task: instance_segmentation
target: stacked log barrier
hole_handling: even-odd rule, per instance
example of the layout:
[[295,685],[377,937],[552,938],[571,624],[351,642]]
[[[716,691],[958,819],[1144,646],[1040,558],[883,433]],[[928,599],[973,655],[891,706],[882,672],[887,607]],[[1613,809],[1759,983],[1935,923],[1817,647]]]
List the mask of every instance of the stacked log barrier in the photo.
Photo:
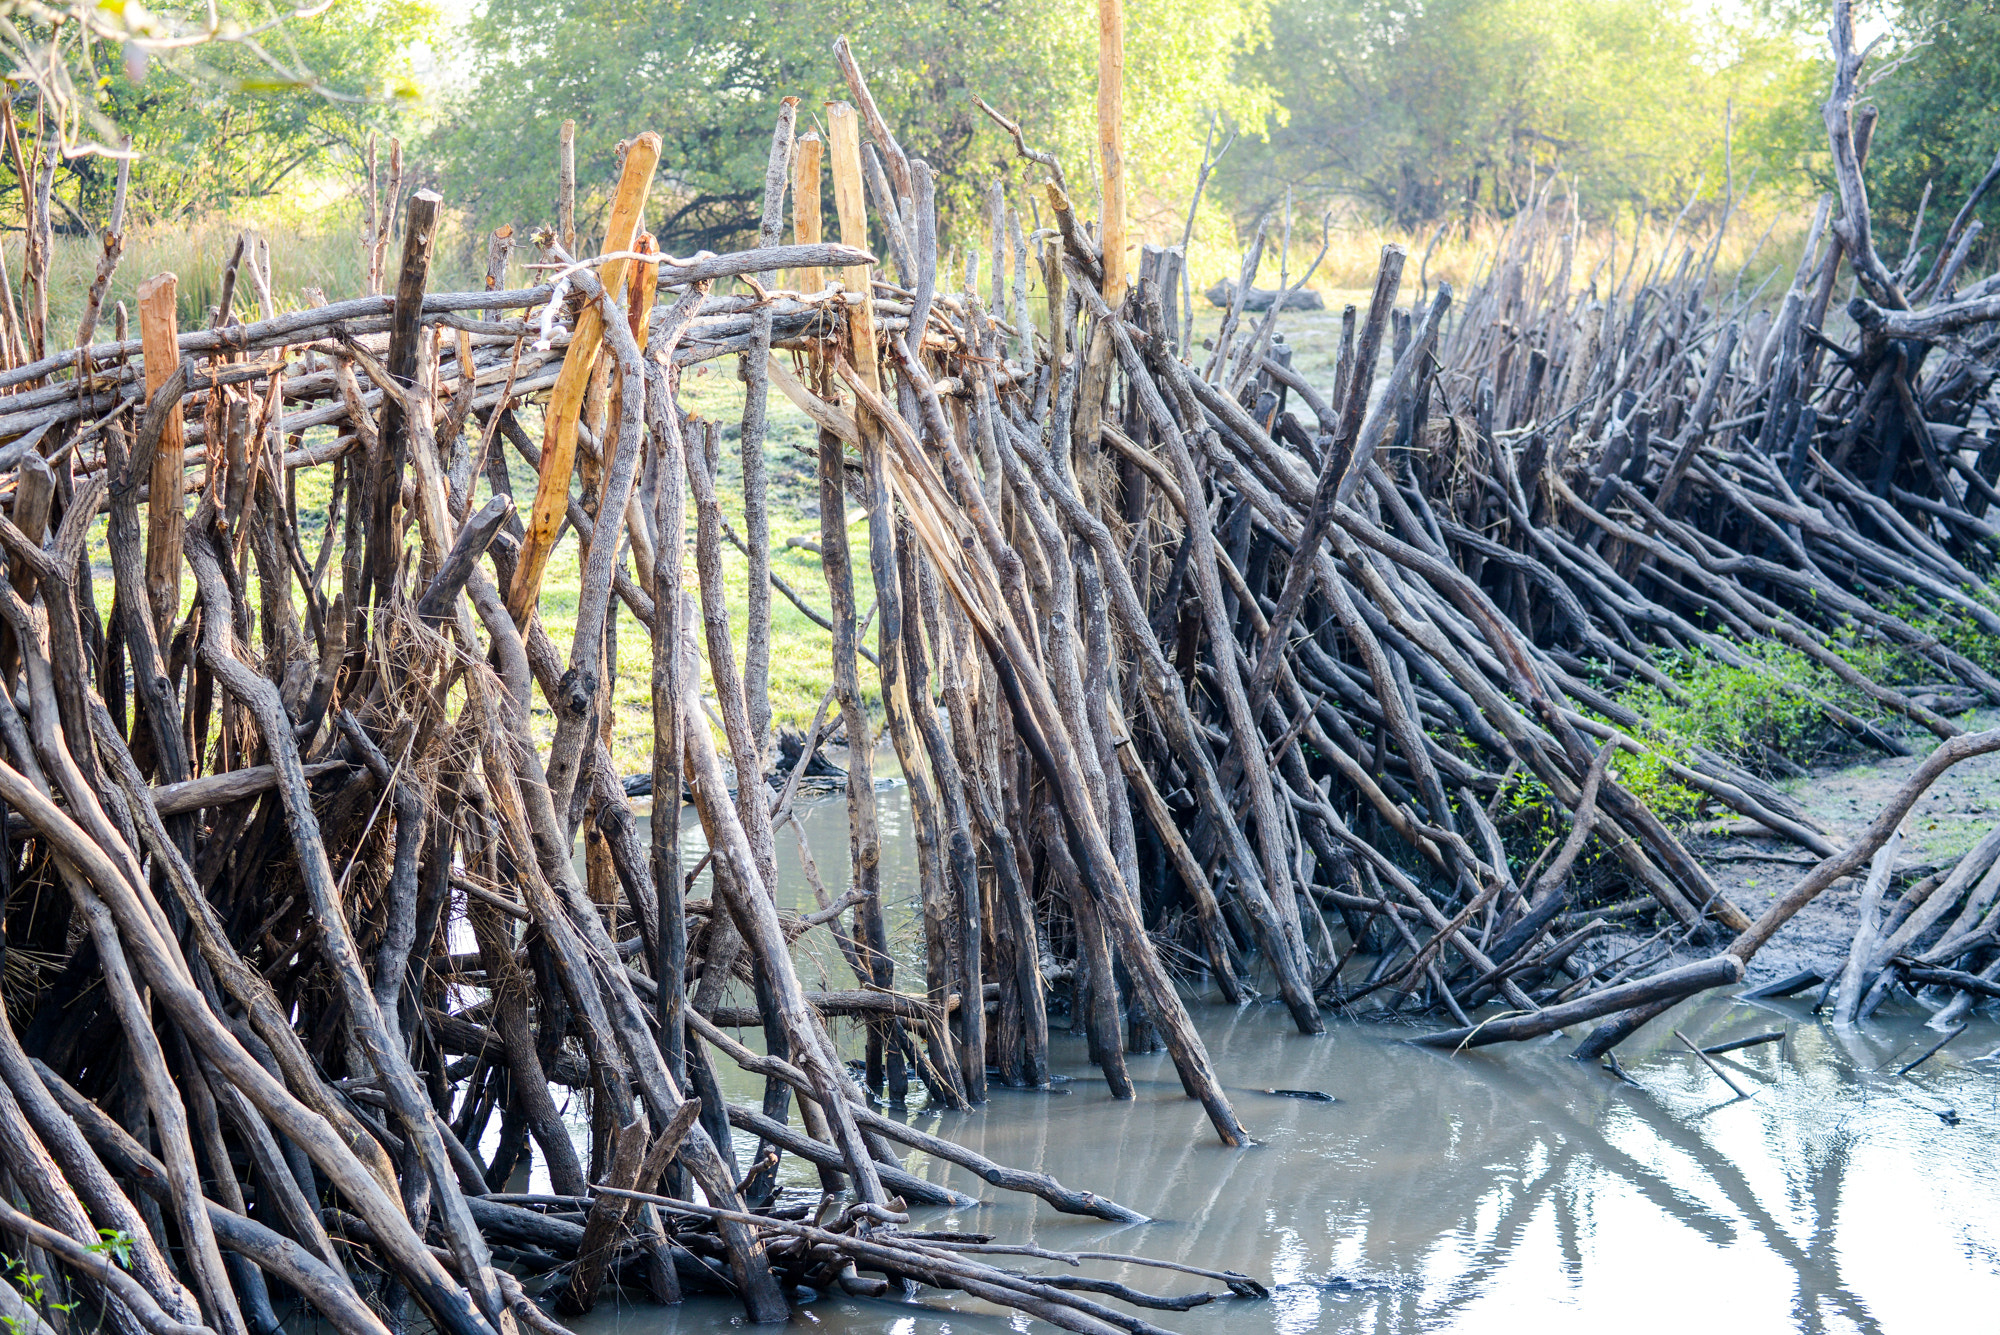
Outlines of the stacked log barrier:
[[[0,798],[8,812],[0,1133],[22,1195],[0,1213],[7,1247],[33,1246],[119,1330],[269,1329],[275,1288],[357,1335],[424,1320],[465,1335],[559,1330],[522,1281],[587,1311],[604,1287],[733,1294],[756,1322],[785,1319],[795,1285],[877,1294],[906,1279],[955,1288],[1077,1330],[1151,1330],[1144,1320],[966,1254],[988,1240],[908,1231],[908,1205],[963,1199],[899,1159],[899,1144],[1066,1211],[1123,1221],[1125,1206],[907,1130],[873,1108],[918,1081],[943,1105],[1049,1081],[1049,1027],[1067,1014],[1115,1096],[1131,1095],[1126,1054],[1158,1043],[1225,1145],[1249,1140],[1200,1037],[1207,983],[1233,1002],[1269,987],[1305,1034],[1335,1011],[1452,1019],[1425,1041],[1456,1049],[1602,1020],[1582,1052],[1601,1052],[1691,992],[1738,981],[1758,947],[1817,892],[1871,863],[1937,774],[2000,743],[1952,717],[2000,692],[1976,645],[2000,629],[1991,592],[1996,281],[1967,276],[1970,200],[1930,268],[1875,256],[1853,124],[1858,59],[1840,6],[1827,121],[1839,186],[1772,316],[1713,283],[1714,237],[1616,279],[1578,276],[1575,231],[1546,192],[1530,202],[1479,285],[1407,293],[1393,246],[1323,385],[1279,354],[1275,319],[1193,348],[1177,304],[1183,256],[1149,250],[1133,283],[1077,217],[1057,162],[994,112],[1038,169],[1055,227],[1023,226],[1030,199],[996,190],[979,222],[988,286],[943,271],[933,166],[903,152],[845,45],[835,53],[852,97],[826,116],[840,244],[821,241],[821,144],[787,105],[774,138],[757,246],[730,254],[662,255],[642,227],[658,139],[632,141],[603,250],[542,234],[537,286],[505,288],[506,235],[478,292],[432,290],[435,197],[414,197],[391,291],[177,332],[170,276],[146,284],[140,335],[1,366]],[[836,714],[849,746],[847,893],[801,913],[777,902],[775,843],[792,820],[796,777],[772,789],[766,595],[739,660],[725,595],[719,428],[680,400],[687,368],[732,356],[746,364],[745,450],[764,440],[769,387],[811,421],[835,671],[794,771],[810,768]],[[1840,848],[1769,780],[1778,759],[1672,745],[1626,698],[1697,655],[1757,675],[1779,649],[1818,664],[1841,690],[1772,679],[1852,746],[1908,754],[1924,732],[1940,741],[1864,837]],[[1997,990],[1992,840],[1891,899],[1886,878],[1840,978],[1839,1012],[1859,1019],[1899,988],[1932,999],[1946,1024]],[[1819,865],[1756,919],[1732,902],[1620,767],[1647,756],[1703,803],[1810,850]],[[913,806],[922,954],[892,959],[870,757],[886,731]],[[647,628],[652,811],[637,811],[609,743],[615,614]],[[552,552],[579,544],[575,629],[560,645],[540,614]],[[791,950],[824,932],[853,986],[807,991]],[[858,608],[845,511],[864,510],[876,609]],[[334,480],[315,544],[290,483],[307,468]],[[594,1132],[573,1143],[548,1089],[588,1091]],[[765,1080],[759,1108],[721,1100],[717,1060]],[[1864,666],[1863,641],[1922,665],[1923,690]],[[783,1154],[812,1164],[824,1201],[778,1189]],[[693,805],[709,851],[691,871],[680,856],[682,805]],[[89,562],[99,514],[115,597],[100,609]],[[506,1185],[538,1151],[554,1190],[532,1198]],[[1859,281],[1840,333],[1828,303],[1843,264]],[[96,1264],[99,1225],[128,1240],[129,1267]],[[858,1079],[836,1041],[847,1022],[867,1032]],[[538,476],[531,504],[512,496],[508,455]],[[1096,1286],[1141,1307],[1206,1301]],[[1612,922],[1641,924],[1639,946],[1602,947]],[[768,517],[752,513],[747,546],[768,558]],[[761,1026],[762,1055],[727,1035]]]

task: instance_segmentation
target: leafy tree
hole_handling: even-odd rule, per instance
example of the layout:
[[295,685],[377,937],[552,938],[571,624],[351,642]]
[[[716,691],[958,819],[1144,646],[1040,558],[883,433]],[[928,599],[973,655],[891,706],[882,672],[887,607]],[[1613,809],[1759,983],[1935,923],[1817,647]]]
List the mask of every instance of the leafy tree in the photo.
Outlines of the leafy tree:
[[[835,36],[849,37],[886,118],[909,153],[926,158],[940,173],[941,210],[962,218],[986,182],[1019,175],[1011,142],[977,110],[975,94],[1021,121],[1032,143],[1057,150],[1088,208],[1096,58],[1094,8],[1071,0],[780,0],[754,7],[739,0],[492,0],[469,28],[476,70],[432,144],[448,197],[486,221],[544,225],[554,217],[556,128],[565,117],[577,120],[580,221],[602,215],[619,139],[649,128],[662,133],[664,174],[649,223],[669,247],[718,246],[754,228],[772,124],[783,95],[802,98],[801,125],[810,124],[824,101],[847,97],[830,52]],[[1155,171],[1154,190],[1178,196],[1191,181],[1200,154],[1174,145],[1198,144],[1206,107],[1261,125],[1271,106],[1261,82],[1241,78],[1234,57],[1262,34],[1263,0],[1134,0],[1127,8],[1127,100],[1133,167]]]
[[[106,151],[128,135],[134,152],[128,216],[140,221],[182,216],[270,195],[301,168],[324,169],[330,156],[351,148],[371,130],[397,127],[418,95],[408,73],[410,46],[434,34],[439,18],[431,0],[334,0],[314,11],[279,13],[266,4],[211,4],[180,0],[148,10],[133,0],[104,0],[92,7],[71,6],[52,29],[44,12],[16,15],[0,43],[0,59],[12,53],[11,104],[23,140],[56,142],[60,162],[54,197],[75,224],[101,225],[109,209],[118,164]],[[16,187],[11,212],[20,212]]]
[[1250,62],[1275,90],[1286,119],[1265,143],[1234,154],[1225,178],[1246,202],[1259,203],[1290,186],[1309,195],[1344,197],[1406,228],[1481,211],[1509,215],[1535,185],[1560,169],[1575,183],[1586,207],[1677,208],[1700,189],[1719,194],[1724,179],[1722,148],[1732,105],[1737,123],[1765,127],[1769,109],[1799,95],[1806,60],[1795,42],[1746,15],[1728,23],[1676,0],[1281,0],[1271,15],[1271,40]]
[[[370,131],[400,129],[419,94],[409,75],[409,47],[435,33],[439,17],[432,0],[338,0],[318,17],[292,21],[282,30],[281,45],[290,67],[318,77],[314,82],[277,75],[251,52],[229,45],[208,48],[196,69],[153,68],[137,83],[123,70],[104,82],[100,107],[141,153],[133,167],[130,208],[140,220],[179,217],[272,195],[299,170],[319,170],[344,155],[351,159]],[[73,165],[87,215],[102,218],[115,176],[115,164],[101,157],[78,159]]]
[[[1933,246],[2000,152],[2000,0],[1904,0],[1892,10],[1894,26],[1875,63],[1904,59],[1870,89],[1880,113],[1867,170],[1872,214],[1883,225],[1905,233],[1914,225],[1927,185],[1932,191],[1921,240]],[[1986,264],[1996,252],[1993,229],[2000,226],[2000,199],[1990,190],[1977,214],[1988,229],[1975,261]],[[1883,248],[1891,264],[1901,256]]]

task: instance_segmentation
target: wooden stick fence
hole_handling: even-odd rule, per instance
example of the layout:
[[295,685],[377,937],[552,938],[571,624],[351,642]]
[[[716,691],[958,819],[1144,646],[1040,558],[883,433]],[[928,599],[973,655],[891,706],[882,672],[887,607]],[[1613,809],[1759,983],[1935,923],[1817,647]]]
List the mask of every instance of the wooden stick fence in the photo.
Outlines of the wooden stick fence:
[[[351,1335],[427,1321],[460,1335],[559,1330],[521,1281],[582,1312],[610,1280],[663,1300],[724,1291],[757,1322],[785,1319],[789,1285],[879,1294],[894,1280],[956,1288],[1077,1331],[1153,1329],[1098,1297],[1154,1308],[1207,1300],[1050,1283],[972,1257],[992,1239],[911,1232],[906,1206],[957,1198],[901,1161],[900,1144],[1066,1211],[1127,1220],[1125,1206],[914,1133],[872,1110],[916,1079],[947,1106],[1050,1078],[1050,1018],[1066,1011],[1114,1094],[1131,1094],[1126,1054],[1161,1046],[1226,1145],[1249,1139],[1204,1049],[1186,985],[1204,975],[1233,1000],[1270,986],[1305,1033],[1333,1006],[1452,1016],[1451,1048],[1603,1021],[1581,1051],[1600,1053],[1684,995],[1740,980],[1757,947],[1817,892],[1867,864],[1945,767],[2000,746],[1949,717],[2000,683],[1964,646],[2000,627],[1986,584],[2000,452],[1987,407],[2000,339],[1993,281],[1965,279],[1970,204],[1928,271],[1873,254],[1851,114],[1856,61],[1843,5],[1828,119],[1841,192],[1772,316],[1712,289],[1713,243],[1666,250],[1645,274],[1580,273],[1575,233],[1546,195],[1533,202],[1476,288],[1402,302],[1403,253],[1388,248],[1368,309],[1350,313],[1331,386],[1305,376],[1269,318],[1186,348],[1180,250],[1144,247],[1132,283],[1071,211],[1059,164],[1042,152],[1054,227],[1030,232],[1003,191],[990,201],[985,292],[942,273],[933,170],[902,151],[843,43],[851,102],[826,109],[827,143],[780,113],[756,248],[663,257],[641,225],[659,141],[629,145],[601,255],[578,263],[567,235],[538,237],[549,284],[501,291],[511,232],[494,236],[485,291],[429,292],[437,197],[409,199],[392,291],[281,314],[249,256],[258,304],[176,332],[171,277],[142,288],[140,334],[0,369],[0,463],[11,476],[0,663],[7,1023],[0,1023],[0,1140],[13,1190],[0,1232],[119,1331],[272,1331],[290,1294]],[[849,894],[804,917],[778,909],[775,850],[793,794],[769,789],[769,502],[759,478],[770,384],[811,418],[835,676],[798,768],[838,722],[848,743]],[[1784,759],[1674,746],[1622,699],[1694,654],[1770,677],[1857,745],[1907,753],[1911,728],[1943,739],[1879,821],[1841,849],[1769,780]],[[1994,839],[1876,910],[1841,981],[1840,1008],[1858,1015],[1898,986],[1938,990],[1948,1012],[1996,989]],[[1731,901],[1619,768],[1651,754],[1688,790],[1824,860],[1755,919]],[[719,429],[678,402],[685,367],[733,355],[745,366],[743,536],[760,586],[741,663],[723,594]],[[920,983],[890,953],[872,765],[878,717],[909,790],[922,942]],[[653,799],[645,835],[608,745],[617,615],[648,629]],[[553,551],[579,543],[575,631],[559,645],[537,615]],[[828,933],[853,990],[806,992],[791,957],[801,933]],[[293,475],[317,466],[334,478],[319,542],[309,547]],[[1863,641],[1922,664],[1922,691],[1856,667]],[[817,1209],[777,1191],[783,1153],[811,1162],[827,1197]],[[858,607],[848,505],[865,512],[875,611]],[[1825,325],[1840,266],[1858,277],[1851,347]],[[721,1098],[717,1055],[766,1080],[757,1107]],[[589,1091],[589,1144],[574,1143],[550,1085]],[[693,804],[710,851],[694,877],[681,860],[682,804]],[[101,513],[115,593],[100,609],[87,553]],[[1840,694],[1770,669],[1774,647],[1825,668]],[[830,1018],[865,1027],[862,1077],[843,1064]],[[859,659],[871,623],[882,714],[864,708]],[[829,167],[840,243],[820,239],[821,161]],[[509,450],[538,472],[533,502],[512,494]],[[99,1227],[118,1230],[127,1265],[93,1263]],[[1635,949],[1597,944],[1628,918],[1653,935]],[[537,1152],[551,1192],[506,1190]],[[761,1026],[761,1057],[717,1026]]]

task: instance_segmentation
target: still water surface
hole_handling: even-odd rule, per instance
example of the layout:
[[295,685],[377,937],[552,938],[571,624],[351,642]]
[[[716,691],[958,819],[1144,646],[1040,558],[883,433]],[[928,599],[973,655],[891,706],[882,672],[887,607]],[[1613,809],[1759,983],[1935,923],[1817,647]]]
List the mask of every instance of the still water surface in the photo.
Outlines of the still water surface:
[[[1058,1214],[1036,1199],[997,1192],[961,1170],[914,1156],[912,1170],[986,1202],[975,1208],[918,1210],[916,1227],[969,1229],[1047,1248],[1131,1252],[1254,1275],[1273,1287],[1270,1301],[1223,1300],[1185,1313],[1148,1312],[1155,1325],[1190,1335],[1326,1332],[2000,1332],[2000,1063],[1973,1060],[2000,1045],[2000,1026],[1985,1017],[1908,1079],[1892,1073],[1937,1038],[1911,1017],[1885,1015],[1857,1030],[1837,1031],[1813,1018],[1805,1000],[1747,1003],[1721,997],[1678,1009],[1669,1020],[1701,1044],[1788,1026],[1787,1040],[1724,1057],[1755,1097],[1739,1101],[1663,1029],[1646,1031],[1620,1051],[1637,1087],[1569,1059],[1561,1037],[1451,1057],[1401,1044],[1409,1029],[1335,1018],[1322,1038],[1298,1036],[1281,1006],[1195,1000],[1192,1014],[1256,1146],[1223,1149],[1161,1055],[1133,1057],[1136,1100],[1111,1100],[1077,1040],[1052,1034],[1054,1069],[1071,1078],[1048,1091],[995,1090],[985,1107],[965,1113],[909,1111],[924,1129],[1139,1209],[1154,1222],[1122,1226]],[[1026,1329],[1030,1322],[957,1295],[926,1291],[909,1302],[822,1296],[795,1323],[835,1332],[929,1335]],[[610,1301],[575,1326],[580,1335],[682,1335],[740,1324],[740,1309],[719,1300],[691,1300],[679,1309]],[[915,878],[906,798],[899,788],[882,795],[885,897],[907,922]],[[838,797],[800,804],[806,840],[830,893],[846,887],[845,803]],[[1089,1262],[1091,1272],[1156,1292],[1186,1292],[1194,1277]],[[778,837],[783,906],[814,907],[790,832]],[[852,986],[830,943],[809,957],[801,944],[806,986]],[[719,1062],[728,1097],[753,1103],[762,1084]],[[1305,1102],[1262,1092],[1271,1088],[1325,1090],[1336,1103]],[[786,1183],[816,1193],[816,1175],[788,1158]],[[690,866],[701,846],[698,827],[688,836]]]

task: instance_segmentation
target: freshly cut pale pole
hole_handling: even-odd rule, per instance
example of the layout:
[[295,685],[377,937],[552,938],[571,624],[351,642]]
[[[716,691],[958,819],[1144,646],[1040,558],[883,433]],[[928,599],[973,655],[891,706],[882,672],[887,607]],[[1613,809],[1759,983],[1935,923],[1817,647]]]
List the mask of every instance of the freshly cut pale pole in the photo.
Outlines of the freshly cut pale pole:
[[[866,211],[860,155],[858,114],[849,103],[836,102],[826,104],[836,205],[842,243],[866,250],[867,240]],[[842,268],[842,283],[849,298],[848,313],[850,336],[849,361],[871,389],[879,391],[880,385],[873,309],[871,303],[871,268],[865,263]]]
[[1123,111],[1124,43],[1123,0],[1098,0],[1099,42],[1097,109],[1098,146],[1103,178],[1102,218],[1100,235],[1103,270],[1102,293],[1107,303],[1116,309],[1126,290],[1126,196]]
[[[186,474],[182,408],[178,402],[169,407],[150,466],[150,494],[146,556],[146,584],[157,636],[165,644],[180,608],[181,574],[184,514],[182,502]],[[178,371],[180,363],[177,321],[177,275],[166,271],[142,282],[137,289],[146,392],[149,398]]]
[[[550,394],[536,496],[509,593],[508,610],[518,626],[524,627],[537,601],[547,562],[567,511],[571,475],[575,457],[579,414],[603,336],[602,314],[594,304],[585,306],[579,315],[559,377]],[[659,134],[648,131],[629,143],[604,242],[608,254],[632,249],[662,145]],[[607,291],[618,292],[625,282],[628,260],[614,260],[604,264],[600,279]]]
[[[792,188],[794,219],[794,240],[797,245],[817,244],[822,240],[821,181],[825,145],[816,132],[808,130],[796,142],[792,167]],[[792,285],[802,293],[817,293],[824,284],[823,272],[816,266],[799,268],[793,271]]]

